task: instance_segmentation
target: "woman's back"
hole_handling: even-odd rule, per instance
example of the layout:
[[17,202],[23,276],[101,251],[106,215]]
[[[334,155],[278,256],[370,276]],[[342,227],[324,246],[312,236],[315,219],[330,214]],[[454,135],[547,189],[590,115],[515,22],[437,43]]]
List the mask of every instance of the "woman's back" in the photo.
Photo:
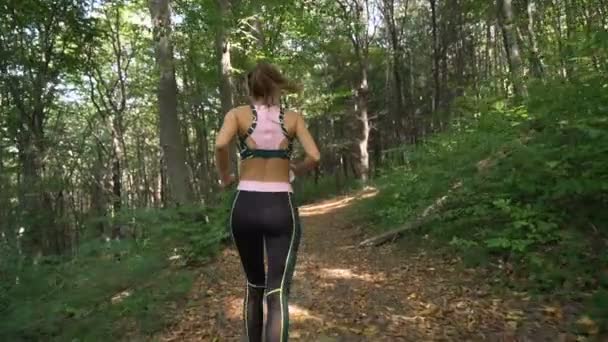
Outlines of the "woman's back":
[[[223,126],[218,135],[215,148],[225,148],[236,135],[240,141],[241,154],[242,160],[240,174],[240,182],[282,183],[289,184],[289,177],[291,150],[291,142],[296,138],[302,146],[307,158],[293,168],[296,174],[307,171],[319,162],[320,154],[317,147],[301,115],[291,111],[285,111],[281,125],[281,111],[278,106],[256,105],[235,107],[226,115]],[[225,164],[228,160],[218,160],[218,169],[221,164]],[[254,184],[249,183],[249,185],[258,186]]]
[[[256,127],[244,142],[250,150],[286,150],[290,148],[290,138],[296,137],[296,127],[298,114],[289,111],[285,113],[283,125],[280,121],[280,108],[277,106],[254,105],[257,114]],[[289,159],[281,158],[258,158],[254,157],[242,160],[240,172],[241,180],[249,181],[272,182],[289,182]],[[238,135],[242,137],[246,136],[254,121],[254,115],[251,106],[242,106],[235,109],[238,127]],[[284,126],[286,133],[283,130]]]

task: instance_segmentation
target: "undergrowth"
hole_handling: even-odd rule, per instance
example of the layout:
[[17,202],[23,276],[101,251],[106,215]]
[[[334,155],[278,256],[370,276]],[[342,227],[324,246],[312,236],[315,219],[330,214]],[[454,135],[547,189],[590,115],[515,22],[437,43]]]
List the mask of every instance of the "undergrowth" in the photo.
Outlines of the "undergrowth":
[[352,179],[342,180],[337,180],[335,176],[322,176],[316,180],[310,176],[302,178],[296,180],[293,185],[294,187],[295,198],[298,204],[308,204],[312,202],[333,197],[351,192],[360,187],[360,184],[356,181]]
[[537,292],[576,297],[580,293],[592,294],[587,301],[590,314],[604,330],[608,329],[608,252],[608,149],[608,82],[604,75],[590,74],[570,83],[554,82],[530,86],[528,102],[518,106],[495,100],[482,102],[462,98],[459,106],[460,114],[452,130],[435,136],[418,146],[405,148],[407,161],[404,165],[386,170],[375,183],[381,192],[375,198],[362,202],[356,210],[382,230],[397,227],[415,219],[430,205],[447,196],[438,213],[419,229],[406,233],[415,236],[425,235],[459,252],[468,265],[500,265],[509,286],[522,286]]
[[198,265],[216,254],[227,234],[225,222],[228,205],[223,205],[221,209],[189,208],[155,210],[149,209],[124,212],[115,219],[114,223],[124,226],[130,237],[122,240],[92,240],[82,244],[74,254],[69,256],[43,258],[34,263],[19,259],[17,250],[10,251],[6,250],[0,263],[0,273],[4,276],[0,290],[0,341],[92,341],[149,340],[150,336],[164,328],[171,318],[174,309],[181,307],[194,281],[195,269],[187,266]]

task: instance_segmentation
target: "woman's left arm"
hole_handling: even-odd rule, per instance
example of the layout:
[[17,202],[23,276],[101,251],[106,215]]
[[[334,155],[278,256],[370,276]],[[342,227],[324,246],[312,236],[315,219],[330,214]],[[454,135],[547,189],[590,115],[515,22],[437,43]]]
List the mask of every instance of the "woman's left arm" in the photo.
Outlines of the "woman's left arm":
[[228,187],[235,179],[232,173],[231,175],[229,168],[230,166],[230,158],[229,153],[230,149],[230,145],[238,131],[238,123],[236,115],[233,111],[229,111],[226,115],[222,126],[216,138],[215,151],[216,166],[221,184],[222,187]]

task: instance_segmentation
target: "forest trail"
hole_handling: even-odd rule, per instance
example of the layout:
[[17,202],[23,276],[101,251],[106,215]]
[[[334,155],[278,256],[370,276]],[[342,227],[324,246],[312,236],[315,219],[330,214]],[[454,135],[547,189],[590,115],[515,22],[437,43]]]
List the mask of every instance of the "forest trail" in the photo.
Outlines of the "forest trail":
[[[373,196],[373,189],[353,195],[299,207],[303,223],[302,243],[293,283],[290,305],[290,340],[299,341],[555,341],[576,341],[575,336],[569,335],[564,320],[571,316],[566,309],[532,302],[525,294],[493,291],[487,277],[478,270],[462,269],[458,260],[433,256],[422,251],[409,253],[399,252],[397,245],[361,249],[354,246],[365,237],[366,232],[348,219],[348,207],[360,197]],[[226,249],[212,264],[204,268],[187,304],[177,310],[181,314],[159,339],[163,341],[239,341],[242,330],[241,313],[244,291],[243,273],[235,248]]]

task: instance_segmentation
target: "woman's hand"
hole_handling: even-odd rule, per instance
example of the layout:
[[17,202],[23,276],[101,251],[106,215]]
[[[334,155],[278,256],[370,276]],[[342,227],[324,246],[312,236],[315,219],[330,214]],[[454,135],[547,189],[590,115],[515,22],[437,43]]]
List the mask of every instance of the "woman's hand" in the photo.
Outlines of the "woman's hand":
[[222,176],[220,180],[220,187],[225,190],[226,189],[230,187],[236,180],[236,178],[233,174],[229,174],[229,175]]
[[291,183],[295,180],[296,176],[295,171],[295,166],[292,164],[290,164],[289,177],[289,182]]
[[303,175],[301,168],[298,164],[294,163],[290,163],[289,170],[290,168],[290,181],[293,176],[294,179],[297,175],[298,177]]

